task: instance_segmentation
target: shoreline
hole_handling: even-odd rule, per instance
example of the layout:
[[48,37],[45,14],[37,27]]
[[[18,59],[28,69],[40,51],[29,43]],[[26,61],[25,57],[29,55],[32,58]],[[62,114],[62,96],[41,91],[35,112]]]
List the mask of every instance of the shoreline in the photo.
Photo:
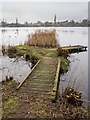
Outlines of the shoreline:
[[[7,93],[5,94],[4,93],[3,100],[4,110],[3,112],[4,118],[10,118],[8,117],[15,118],[21,118],[19,117],[26,118],[38,118],[36,117],[43,118],[48,118],[46,117],[53,118],[66,118],[67,115],[67,118],[72,118],[76,119],[77,117],[80,118],[83,116],[84,118],[87,117],[88,117],[87,108],[81,110],[81,107],[74,107],[74,106],[67,103],[66,103],[62,97],[58,95],[59,102],[58,100],[56,103],[52,103],[48,98],[47,100],[47,95],[45,100],[43,95],[35,95],[35,96],[31,94],[29,96],[27,93],[23,93],[23,91],[22,90],[18,91],[16,91],[16,87],[18,83],[12,81],[10,82],[6,82],[3,86],[3,92]],[[19,55],[24,55],[25,57],[30,50],[31,55],[35,55],[38,59],[42,59],[43,56],[45,56],[57,58],[55,49],[48,49],[35,47],[31,47],[31,49],[27,46],[16,46],[16,48],[18,52],[18,55],[16,52],[16,56]],[[63,66],[61,67],[65,70],[63,71],[62,69],[62,73],[63,72],[67,71],[68,63],[68,61],[64,61],[63,57],[60,57],[60,59],[62,59]],[[9,109],[10,102],[12,99],[12,104],[14,108],[14,106],[16,107],[12,110],[11,106]],[[21,113],[22,111],[23,110],[24,110],[22,115],[20,117],[19,112]],[[13,91],[9,92],[10,90],[10,89]],[[21,107],[23,109],[21,110],[20,109]],[[78,116],[78,112],[80,112],[79,114]],[[52,113],[54,114],[52,117]],[[15,99],[16,103],[14,101]],[[20,102],[21,104],[21,105],[19,104]],[[9,95],[8,92],[10,93]],[[8,105],[7,107],[5,106]],[[59,110],[56,109],[58,108]],[[26,110],[27,112],[24,111]],[[83,110],[83,115],[82,113]],[[75,114],[74,112],[75,110]],[[5,112],[7,113],[4,113]]]

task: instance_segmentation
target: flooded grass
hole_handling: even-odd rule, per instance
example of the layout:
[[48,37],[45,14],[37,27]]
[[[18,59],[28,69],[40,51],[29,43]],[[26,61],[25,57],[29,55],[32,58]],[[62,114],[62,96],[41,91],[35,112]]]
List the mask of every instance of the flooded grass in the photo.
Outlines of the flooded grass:
[[2,45],[1,48],[2,53],[4,56],[6,52],[5,51],[5,45]]
[[13,53],[13,54],[17,52],[16,48],[13,46],[9,45],[8,44],[7,51],[9,54]]
[[7,49],[7,53],[10,58],[12,58],[16,57],[15,54],[17,51],[17,50],[14,46],[8,45]]

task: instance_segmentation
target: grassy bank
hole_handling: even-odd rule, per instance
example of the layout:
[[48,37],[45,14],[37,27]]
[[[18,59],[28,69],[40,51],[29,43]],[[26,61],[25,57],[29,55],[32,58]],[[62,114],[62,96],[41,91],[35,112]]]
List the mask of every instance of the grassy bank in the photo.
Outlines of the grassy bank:
[[19,84],[13,81],[8,81],[10,82],[5,82],[2,86],[3,92],[2,99],[3,103],[2,110],[2,114],[3,118],[35,118],[39,119],[40,118],[51,118],[70,119],[85,119],[87,118],[88,120],[88,112],[87,108],[77,107],[74,106],[66,102],[66,100],[58,94],[58,101],[56,103],[52,103],[50,99],[47,98],[47,95],[29,94],[28,96],[28,94],[24,92],[22,94],[22,90],[16,91],[16,89],[17,85]]
[[37,58],[37,60],[41,59],[46,56],[49,57],[53,57],[57,58],[57,57],[61,59],[61,71],[62,73],[67,72],[69,64],[68,60],[67,59],[67,58],[62,55],[63,56],[59,55],[58,54],[58,48],[46,48],[36,47],[30,46],[26,46],[22,45],[24,46],[17,46],[15,47],[17,51],[15,55],[15,56],[19,55],[23,56],[27,55],[32,56],[30,58],[32,58],[33,55],[34,58]]
[[19,93],[16,91],[16,86],[20,85],[19,84],[19,83],[14,82],[16,81],[7,81],[9,82],[5,81],[6,82],[2,83],[2,114],[3,118],[8,118],[10,114],[14,114],[17,110],[19,107],[19,99],[17,94]]

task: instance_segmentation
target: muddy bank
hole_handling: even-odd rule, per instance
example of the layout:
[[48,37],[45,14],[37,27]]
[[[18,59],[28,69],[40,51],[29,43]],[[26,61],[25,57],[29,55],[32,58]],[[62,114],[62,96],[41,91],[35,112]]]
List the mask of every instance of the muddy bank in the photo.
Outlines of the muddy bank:
[[14,81],[8,81],[10,82],[5,82],[2,86],[3,95],[2,102],[3,100],[2,114],[3,118],[35,118],[51,118],[56,119],[54,118],[67,119],[75,119],[88,118],[88,113],[87,108],[77,107],[74,106],[67,103],[63,98],[58,95],[58,101],[56,103],[52,103],[50,99],[48,99],[47,95],[33,94],[27,94],[24,90],[23,92],[23,88],[18,91],[16,91],[16,88],[18,85],[19,84]]

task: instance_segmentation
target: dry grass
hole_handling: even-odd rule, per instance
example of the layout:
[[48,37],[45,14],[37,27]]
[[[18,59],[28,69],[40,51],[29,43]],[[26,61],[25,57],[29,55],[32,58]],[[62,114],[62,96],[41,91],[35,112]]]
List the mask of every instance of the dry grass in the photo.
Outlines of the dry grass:
[[67,58],[69,55],[69,51],[67,50],[63,50],[62,47],[58,47],[57,51],[57,55],[60,56],[64,56],[62,57]]
[[5,45],[2,45],[1,49],[3,56],[5,53]]
[[23,44],[27,45],[32,46],[44,47],[48,47],[48,48],[52,47],[56,47],[58,44],[57,43],[56,34],[56,30],[54,29],[52,30],[38,30],[34,33],[36,34],[31,35],[33,36],[28,35],[28,41],[27,41]]
[[16,54],[17,50],[14,46],[8,45],[7,49],[7,53],[10,58],[12,58],[16,57],[15,52]]
[[7,53],[16,53],[17,51],[15,47],[10,45],[8,45],[7,49]]

